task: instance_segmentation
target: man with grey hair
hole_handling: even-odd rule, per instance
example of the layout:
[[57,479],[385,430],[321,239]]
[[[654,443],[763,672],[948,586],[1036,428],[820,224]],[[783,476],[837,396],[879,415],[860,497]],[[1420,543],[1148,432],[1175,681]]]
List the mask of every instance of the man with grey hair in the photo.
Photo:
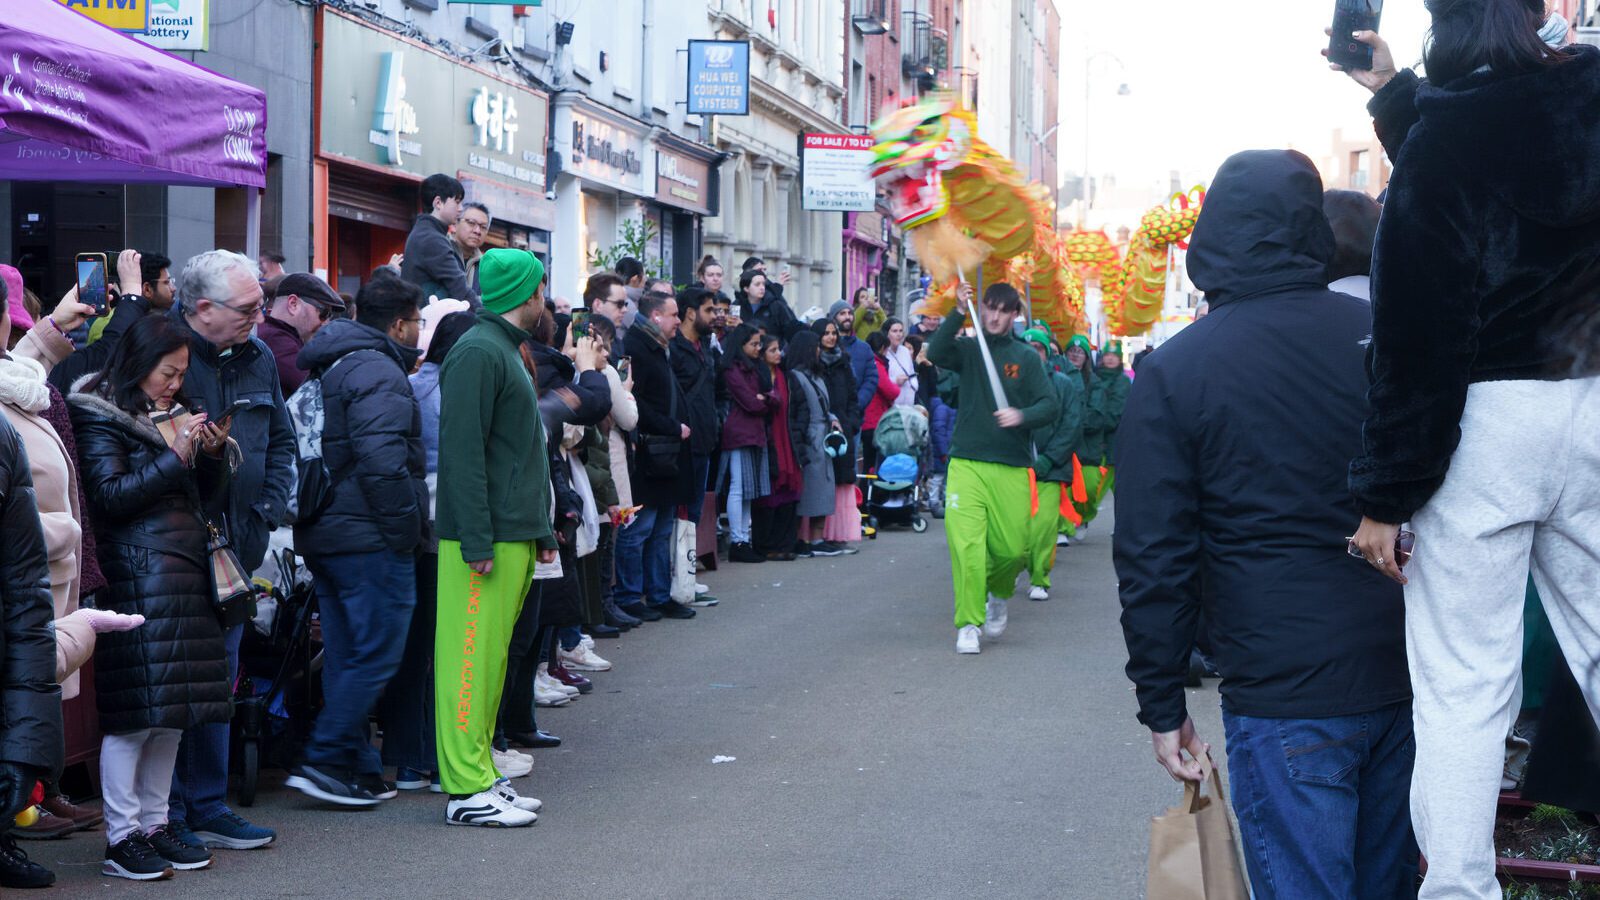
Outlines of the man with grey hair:
[[484,253],[482,246],[493,219],[487,206],[479,201],[469,201],[462,204],[460,215],[451,230],[451,238],[464,263],[468,284],[474,292],[479,291],[478,276],[478,265]]
[[[232,251],[212,250],[190,258],[179,278],[178,302],[169,313],[189,335],[190,363],[183,389],[192,403],[216,420],[235,410],[229,432],[242,450],[239,467],[232,477],[223,511],[228,536],[246,572],[256,570],[264,561],[269,533],[284,521],[295,469],[295,440],[280,387],[275,358],[266,345],[251,332],[263,320],[264,296],[253,261]],[[276,837],[272,830],[253,825],[231,811],[224,801],[228,782],[229,730],[227,722],[192,727],[183,735],[173,781],[169,817],[175,834],[186,843],[228,849],[250,849],[267,845]],[[242,626],[233,627],[226,635],[231,677],[236,676]]]

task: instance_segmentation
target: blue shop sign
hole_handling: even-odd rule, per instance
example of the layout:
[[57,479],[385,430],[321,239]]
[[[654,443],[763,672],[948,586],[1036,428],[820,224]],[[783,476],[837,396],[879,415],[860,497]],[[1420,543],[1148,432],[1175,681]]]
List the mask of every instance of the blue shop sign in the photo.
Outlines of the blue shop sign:
[[748,41],[690,40],[688,44],[688,87],[687,110],[688,114],[749,115],[750,67],[750,47]]

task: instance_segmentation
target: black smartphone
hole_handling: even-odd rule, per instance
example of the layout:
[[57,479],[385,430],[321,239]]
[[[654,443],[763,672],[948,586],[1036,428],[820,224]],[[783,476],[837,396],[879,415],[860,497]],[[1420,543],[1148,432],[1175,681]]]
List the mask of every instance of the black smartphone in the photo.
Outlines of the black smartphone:
[[78,253],[75,259],[78,302],[94,307],[96,316],[103,316],[107,314],[109,306],[107,286],[107,253]]
[[236,400],[215,422],[219,427],[224,426],[234,415],[250,405],[249,400]]
[[1363,30],[1378,31],[1382,10],[1382,0],[1336,0],[1327,59],[1347,69],[1372,69],[1372,48],[1354,39],[1352,33]]

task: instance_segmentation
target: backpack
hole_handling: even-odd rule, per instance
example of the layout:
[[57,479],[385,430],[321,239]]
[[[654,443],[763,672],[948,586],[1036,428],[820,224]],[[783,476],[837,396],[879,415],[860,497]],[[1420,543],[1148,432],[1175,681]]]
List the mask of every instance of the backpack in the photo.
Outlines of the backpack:
[[320,374],[308,377],[286,402],[286,409],[296,437],[297,461],[297,484],[289,498],[288,509],[291,520],[297,524],[308,524],[316,520],[331,502],[333,494],[333,479],[323,459],[323,435],[326,423],[324,380],[353,353],[340,358]]

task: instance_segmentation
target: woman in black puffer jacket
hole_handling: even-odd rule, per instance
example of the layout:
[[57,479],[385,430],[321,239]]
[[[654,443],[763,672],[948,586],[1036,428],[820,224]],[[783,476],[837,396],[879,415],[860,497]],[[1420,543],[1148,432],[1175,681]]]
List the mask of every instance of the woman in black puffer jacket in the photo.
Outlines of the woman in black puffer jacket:
[[181,732],[195,725],[226,721],[229,716],[229,676],[222,627],[214,611],[207,561],[206,505],[223,495],[228,477],[222,454],[232,452],[225,431],[184,410],[181,388],[189,357],[186,335],[166,317],[146,317],[132,327],[113,353],[104,372],[83,377],[69,398],[84,495],[94,517],[99,561],[110,586],[102,595],[101,608],[147,618],[140,630],[101,635],[95,654],[96,691],[102,732],[101,770],[108,844],[104,873],[143,880],[162,877],[171,867],[200,868],[209,862],[209,852],[178,842],[166,822],[166,800]]

